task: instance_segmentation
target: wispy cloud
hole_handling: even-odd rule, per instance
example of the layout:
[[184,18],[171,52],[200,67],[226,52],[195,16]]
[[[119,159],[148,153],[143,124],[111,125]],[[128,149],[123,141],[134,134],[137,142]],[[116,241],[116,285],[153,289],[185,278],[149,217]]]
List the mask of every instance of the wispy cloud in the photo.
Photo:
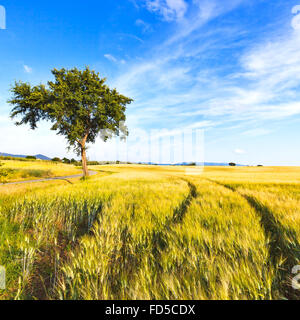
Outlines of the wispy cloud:
[[22,66],[24,67],[24,71],[27,73],[32,73],[33,69],[27,65]]
[[142,28],[143,32],[148,32],[152,31],[152,28],[150,24],[148,23],[147,23],[141,19],[137,19],[136,21],[136,25]]
[[119,39],[122,40],[125,38],[130,38],[135,40],[141,43],[145,42],[139,37],[135,35],[131,34],[124,33],[120,33],[117,35],[121,38]]
[[129,0],[129,2],[133,4],[133,6],[137,9],[139,9],[139,7],[136,0]]
[[104,54],[104,57],[108,60],[112,62],[115,62],[116,64],[117,60],[113,55],[109,54]]
[[4,6],[0,5],[0,29],[6,29],[6,10]]
[[104,57],[108,60],[114,63],[119,63],[124,64],[127,62],[123,59],[119,60],[112,55],[110,54],[104,54]]
[[244,132],[243,131],[243,135],[250,137],[256,137],[271,134],[269,133],[273,132],[267,129],[261,128],[257,128],[249,130],[248,130]]
[[284,32],[280,31],[280,35],[269,37],[257,44],[249,48],[240,58],[240,71],[222,79],[223,81],[222,91],[219,86],[217,93],[218,98],[214,98],[207,101],[210,113],[229,114],[233,114],[237,117],[247,119],[251,118],[259,120],[286,118],[293,115],[300,114],[299,104],[300,94],[299,90],[300,80],[300,30],[296,25],[295,18],[299,19],[300,15],[293,18],[292,23],[293,28],[288,29]]
[[[218,41],[227,37],[220,29],[212,32],[210,37],[205,33],[193,34],[211,20],[226,13],[237,6],[241,1],[228,1],[226,6],[220,1],[193,1],[194,10],[178,22],[167,40],[154,47],[150,58],[145,58],[128,66],[127,72],[123,72],[113,83],[118,90],[135,98],[135,103],[129,108],[135,112],[128,117],[137,123],[141,121],[158,119],[162,120],[162,112],[168,122],[173,121],[174,126],[178,125],[175,120],[183,122],[189,122],[196,112],[199,116],[204,115],[213,115],[211,105],[216,92],[225,84],[218,75],[218,70],[202,64],[202,59],[211,55],[210,51],[219,46]],[[186,113],[185,117],[187,121],[184,120],[183,114]],[[197,119],[191,121],[197,123]],[[217,34],[216,40],[213,37]],[[228,37],[232,37],[230,32]],[[220,110],[223,115],[224,110]]]
[[190,42],[194,41],[196,37],[199,38],[199,29],[204,26],[211,21],[237,8],[242,2],[242,0],[223,0],[225,1],[217,0],[194,0],[190,6],[189,14],[183,17],[178,23],[176,30],[173,35],[166,40],[166,44],[170,45],[175,43],[179,41]]
[[[148,10],[163,17],[169,23],[169,33],[165,40],[153,45],[144,56],[139,56],[122,68],[122,73],[110,82],[122,93],[134,98],[135,102],[128,107],[128,125],[132,128],[145,128],[166,127],[171,133],[186,129],[199,128],[215,131],[215,129],[236,128],[242,138],[264,136],[273,131],[264,128],[264,123],[273,120],[277,121],[300,114],[300,31],[297,23],[298,15],[291,13],[289,27],[261,36],[259,41],[247,42],[243,44],[242,50],[237,50],[229,61],[232,52],[226,51],[240,45],[240,38],[245,31],[240,23],[235,25],[222,18],[246,2],[239,0],[195,0],[191,2],[182,2],[162,1],[148,1]],[[116,57],[106,53],[105,58],[115,63],[121,63]],[[145,28],[144,20],[138,18],[136,25]],[[244,154],[245,150],[237,147],[234,151],[237,154]],[[216,21],[213,28],[208,24]]]
[[159,14],[163,17],[164,20],[168,21],[179,20],[183,18],[187,10],[187,3],[183,0],[146,0],[146,6],[149,11],[155,12]]
[[239,155],[245,154],[247,152],[245,150],[238,148],[234,150],[234,154],[235,153]]

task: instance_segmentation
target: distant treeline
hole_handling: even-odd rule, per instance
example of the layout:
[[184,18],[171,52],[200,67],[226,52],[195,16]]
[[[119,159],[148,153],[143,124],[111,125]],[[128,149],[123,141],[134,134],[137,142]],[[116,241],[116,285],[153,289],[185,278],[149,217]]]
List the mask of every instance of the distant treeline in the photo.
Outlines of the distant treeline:
[[[53,162],[58,162],[68,164],[72,164],[76,166],[81,166],[82,164],[81,160],[75,160],[74,158],[70,159],[66,158],[61,159],[57,157],[56,157],[51,160]],[[131,162],[113,161],[87,161],[87,164],[91,166],[94,165],[102,165],[119,164],[132,164]]]
[[[71,164],[75,166],[82,166],[82,162],[73,158],[71,159],[66,158],[60,159],[59,157],[55,157],[50,160],[43,160],[38,158],[34,156],[28,156],[25,158],[16,157],[8,156],[0,156],[0,160],[5,160],[26,161],[37,161],[57,163]],[[159,164],[149,163],[143,163],[141,162],[137,163],[133,162],[113,161],[87,161],[87,165],[92,166],[102,165],[123,164],[129,164],[150,165],[157,165]],[[196,166],[196,162],[190,162],[192,163],[179,164],[177,165],[188,166]],[[228,165],[236,165],[232,163]]]
[[[5,160],[24,161],[36,161],[51,162],[68,164],[72,164],[76,166],[81,166],[81,161],[73,158],[71,159],[65,158],[61,159],[58,157],[54,157],[54,158],[50,160],[46,160],[38,159],[37,157],[33,156],[28,156],[25,158],[9,156],[0,156],[0,160]],[[100,165],[119,164],[133,164],[129,162],[115,161],[88,161],[88,165]]]
[[[121,164],[133,164],[130,162],[114,161],[87,161],[87,165],[91,166],[104,165]],[[81,161],[78,161],[74,162],[69,162],[75,165],[81,166]],[[62,162],[64,162],[63,160]]]
[[8,160],[23,161],[28,161],[37,160],[36,157],[30,156],[29,156],[25,158],[18,157],[6,156],[0,156],[0,160]]

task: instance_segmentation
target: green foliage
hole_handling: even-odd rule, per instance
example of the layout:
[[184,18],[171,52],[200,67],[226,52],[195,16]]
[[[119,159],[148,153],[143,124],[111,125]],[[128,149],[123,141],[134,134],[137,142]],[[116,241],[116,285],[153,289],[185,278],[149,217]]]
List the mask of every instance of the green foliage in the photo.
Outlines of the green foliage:
[[26,159],[31,160],[36,160],[38,159],[34,156],[26,156]]
[[71,162],[72,161],[67,158],[63,158],[62,161],[62,162],[66,164],[70,164]]
[[53,174],[51,170],[32,169],[22,169],[17,171],[21,172],[20,173],[20,176],[23,178],[32,178],[30,177],[39,178],[45,178],[53,176]]
[[2,168],[1,168],[3,165],[0,161],[0,183],[5,183],[7,181],[8,177],[10,174],[12,169]]
[[16,180],[20,178],[24,179],[35,178],[46,178],[54,176],[51,170],[33,169],[20,169],[4,168],[0,168],[0,183],[5,183],[12,179]]
[[100,162],[96,161],[88,161],[88,165],[100,165]]
[[32,161],[32,160],[24,158],[21,158],[9,156],[0,156],[0,160],[10,160],[21,161],[25,162],[28,161]]
[[236,166],[236,164],[231,162],[230,164],[229,162],[229,166]]
[[13,169],[5,168],[1,168],[0,171],[0,183],[6,183],[9,177],[14,171]]
[[9,103],[14,106],[11,113],[11,118],[22,117],[20,121],[16,122],[16,125],[29,124],[32,129],[36,129],[40,120],[47,120],[53,123],[51,130],[57,131],[57,134],[65,136],[68,143],[69,148],[73,148],[79,155],[85,147],[85,143],[94,143],[97,136],[100,134],[101,138],[105,141],[113,135],[128,134],[127,127],[121,123],[126,120],[125,112],[127,104],[131,103],[132,99],[126,97],[120,94],[114,89],[110,89],[105,83],[105,79],[101,79],[98,73],[87,68],[82,71],[75,68],[70,70],[63,69],[59,70],[55,69],[51,71],[56,80],[48,82],[47,86],[42,84],[37,86],[32,86],[28,83],[16,82],[11,91],[13,96]]
[[57,162],[62,162],[62,160],[60,158],[56,157],[54,158],[50,161]]
[[[2,265],[5,265],[6,273],[6,287],[10,288],[14,286],[18,283],[18,279],[21,279],[22,273],[22,264],[23,260],[22,251],[23,244],[24,242],[25,234],[21,231],[22,227],[16,223],[10,222],[6,219],[0,216],[0,260]],[[8,290],[0,290],[0,300],[7,299],[7,295],[9,295]]]
[[80,178],[80,181],[84,181],[82,182],[88,181],[92,178],[88,176],[84,176]]

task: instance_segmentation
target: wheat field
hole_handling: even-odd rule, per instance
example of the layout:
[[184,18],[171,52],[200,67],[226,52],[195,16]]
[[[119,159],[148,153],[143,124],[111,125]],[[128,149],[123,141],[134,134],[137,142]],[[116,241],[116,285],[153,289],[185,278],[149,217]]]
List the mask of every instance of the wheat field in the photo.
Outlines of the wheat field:
[[[192,172],[186,167],[130,165],[92,166],[98,174],[85,181],[78,180],[41,182],[22,185],[0,185],[0,264],[6,268],[7,280],[7,289],[0,291],[0,299],[82,299],[86,300],[95,299],[188,299],[221,300],[242,299],[252,300],[289,299],[300,299],[300,291],[291,287],[292,267],[300,263],[300,168],[292,167],[227,167],[206,167],[203,172]],[[69,174],[75,168],[67,165],[66,169]]]
[[36,160],[32,161],[24,160],[0,160],[0,183],[4,183],[17,181],[34,180],[44,178],[48,178],[81,174],[81,170],[73,166],[61,163],[57,163],[50,161],[46,161]]

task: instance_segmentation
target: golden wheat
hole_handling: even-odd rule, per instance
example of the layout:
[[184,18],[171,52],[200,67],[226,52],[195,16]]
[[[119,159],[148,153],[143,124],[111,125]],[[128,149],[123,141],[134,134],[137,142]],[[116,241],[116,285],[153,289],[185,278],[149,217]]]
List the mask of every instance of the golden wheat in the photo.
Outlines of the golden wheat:
[[299,168],[206,168],[201,175],[190,175],[186,167],[170,167],[127,165],[112,166],[93,166],[93,170],[98,170],[99,174],[86,181],[73,180],[73,185],[63,181],[11,186],[0,186],[0,264],[5,265],[8,277],[8,289],[0,292],[0,299],[22,299],[27,298],[50,299],[264,299],[299,298],[299,293],[292,289],[290,283],[290,268],[299,262],[300,219],[299,214]]

